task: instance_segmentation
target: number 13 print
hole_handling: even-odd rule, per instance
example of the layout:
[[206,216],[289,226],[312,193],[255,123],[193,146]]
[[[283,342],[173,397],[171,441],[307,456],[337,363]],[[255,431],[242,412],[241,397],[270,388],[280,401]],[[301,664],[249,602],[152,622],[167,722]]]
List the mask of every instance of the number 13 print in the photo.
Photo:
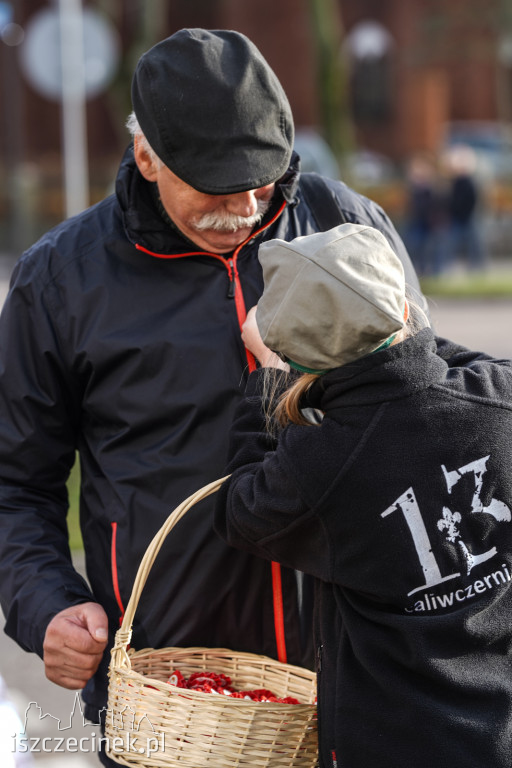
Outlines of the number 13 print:
[[[397,510],[402,513],[409,528],[426,582],[410,591],[407,596],[460,576],[460,571],[442,577],[436,560],[413,488],[410,487],[380,515],[384,518]],[[489,514],[501,522],[511,522],[511,512],[508,506],[494,497],[488,507],[483,505],[480,496],[489,455],[450,472],[441,464],[449,494],[465,473],[474,473],[475,487],[471,503],[470,514],[481,513]],[[447,539],[458,544],[466,560],[468,575],[474,566],[491,558],[497,553],[496,546],[479,555],[471,553],[461,538],[457,526],[463,516],[457,511],[453,512],[447,507],[443,507],[442,516],[438,521],[437,526],[440,532],[444,531]]]

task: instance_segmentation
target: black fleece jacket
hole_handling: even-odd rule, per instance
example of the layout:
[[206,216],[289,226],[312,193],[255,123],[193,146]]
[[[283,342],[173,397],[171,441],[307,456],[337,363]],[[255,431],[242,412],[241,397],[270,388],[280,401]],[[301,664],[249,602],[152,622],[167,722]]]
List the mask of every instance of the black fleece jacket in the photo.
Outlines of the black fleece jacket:
[[239,404],[232,431],[230,477],[223,486],[217,500],[215,528],[230,544],[316,576],[316,639],[318,663],[321,767],[348,768],[509,768],[512,751],[512,362],[493,360],[443,341],[438,354],[431,330],[424,330],[400,344],[330,372],[313,386],[308,403],[326,412],[321,426],[288,426],[274,442],[264,433],[260,392],[262,372],[251,374],[244,403]]

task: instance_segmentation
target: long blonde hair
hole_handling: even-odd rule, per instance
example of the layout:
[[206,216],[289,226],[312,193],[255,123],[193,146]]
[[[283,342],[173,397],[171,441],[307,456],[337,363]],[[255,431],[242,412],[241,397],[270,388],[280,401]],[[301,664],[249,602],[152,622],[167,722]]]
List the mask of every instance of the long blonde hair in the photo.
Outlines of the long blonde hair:
[[[295,380],[289,386],[281,395],[277,395],[277,381],[274,369],[269,368],[265,381],[266,421],[268,431],[275,435],[276,429],[283,428],[290,424],[294,424],[302,426],[317,426],[320,422],[311,418],[309,413],[304,411],[304,399],[307,392],[320,376],[321,374],[304,373]],[[429,318],[419,303],[411,299],[409,294],[407,300],[409,309],[406,322],[402,329],[396,334],[393,344],[397,344],[414,335],[420,330],[430,325]]]
[[320,376],[318,374],[304,373],[279,397],[271,415],[279,427],[283,428],[290,423],[305,426],[311,425],[313,423],[304,411],[304,397],[307,391]]

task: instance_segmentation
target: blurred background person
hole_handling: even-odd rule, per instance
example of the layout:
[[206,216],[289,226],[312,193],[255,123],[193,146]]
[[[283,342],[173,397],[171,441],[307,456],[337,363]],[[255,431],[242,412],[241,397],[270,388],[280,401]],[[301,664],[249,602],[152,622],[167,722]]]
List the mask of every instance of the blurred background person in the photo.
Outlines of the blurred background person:
[[447,188],[446,209],[448,223],[444,245],[444,259],[446,268],[452,266],[456,259],[461,258],[469,270],[481,270],[487,267],[487,259],[480,231],[478,217],[479,205],[481,201],[481,192],[476,177],[476,157],[474,152],[469,146],[458,145],[451,148],[443,158],[448,180]]
[[446,226],[446,215],[444,210],[443,199],[439,185],[436,166],[434,161],[428,154],[415,154],[409,161],[406,175],[407,181],[405,221],[403,235],[404,241],[419,276],[434,275],[439,274],[443,269],[440,246],[441,236]]

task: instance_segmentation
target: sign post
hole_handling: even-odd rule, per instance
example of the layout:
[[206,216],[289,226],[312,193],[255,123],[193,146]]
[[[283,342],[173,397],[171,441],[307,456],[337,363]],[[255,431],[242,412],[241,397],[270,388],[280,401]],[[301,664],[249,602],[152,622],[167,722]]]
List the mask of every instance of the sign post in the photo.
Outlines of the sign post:
[[66,217],[72,216],[88,206],[89,194],[86,113],[86,100],[102,92],[114,74],[119,58],[119,42],[116,34],[105,18],[91,8],[82,8],[82,0],[55,0],[55,7],[42,9],[29,20],[21,50],[21,63],[25,75],[33,87],[46,98],[59,101],[62,105],[62,147],[65,183]]
[[86,100],[84,64],[83,25],[82,4],[81,0],[59,0],[60,49],[62,80],[62,130],[65,182],[66,216],[69,217],[85,209],[89,203],[89,186],[87,144]]

